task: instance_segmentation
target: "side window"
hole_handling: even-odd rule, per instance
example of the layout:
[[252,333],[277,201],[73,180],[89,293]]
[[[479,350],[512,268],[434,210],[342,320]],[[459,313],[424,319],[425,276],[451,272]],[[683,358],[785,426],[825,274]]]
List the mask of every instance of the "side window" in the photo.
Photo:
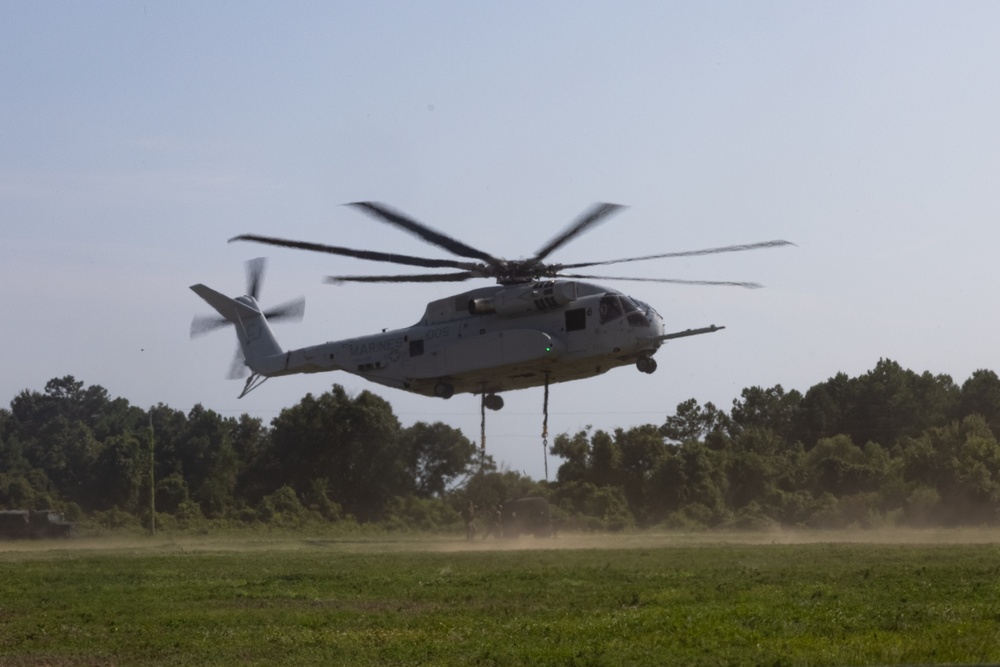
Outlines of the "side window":
[[604,324],[616,319],[622,315],[622,307],[617,296],[609,295],[601,298],[599,307],[600,317],[600,323]]
[[409,353],[410,357],[420,356],[424,354],[424,342],[422,338],[418,340],[413,340],[409,342]]
[[567,310],[565,314],[565,329],[567,332],[572,331],[582,330],[586,328],[586,314],[585,309],[581,308],[576,309]]

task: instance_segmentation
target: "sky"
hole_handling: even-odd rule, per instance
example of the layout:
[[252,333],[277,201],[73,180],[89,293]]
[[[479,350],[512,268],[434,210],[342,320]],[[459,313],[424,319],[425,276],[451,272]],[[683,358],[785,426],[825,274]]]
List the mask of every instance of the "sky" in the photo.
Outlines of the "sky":
[[[342,205],[353,201],[382,201],[477,248],[508,258],[528,257],[595,201],[621,203],[629,208],[548,257],[555,262],[581,262],[778,239],[796,246],[626,265],[631,276],[760,282],[759,290],[612,281],[603,283],[655,305],[671,331],[717,324],[725,331],[666,343],[653,376],[629,367],[550,389],[549,435],[660,423],[689,397],[728,410],[746,386],[805,390],[841,372],[861,376],[884,357],[919,373],[949,374],[960,385],[978,368],[998,369],[995,258],[1000,242],[1000,6],[989,2],[322,2],[27,3],[0,2],[0,403],[68,374],[144,408],[161,403],[186,412],[198,403],[227,417],[246,413],[269,422],[284,409],[341,383],[352,395],[368,389],[388,400],[402,423],[442,421],[479,442],[479,398],[460,394],[447,401],[384,388],[343,372],[274,378],[241,400],[242,383],[225,379],[236,341],[228,330],[189,340],[191,318],[212,312],[188,287],[200,282],[233,296],[245,293],[243,261],[263,255],[270,259],[260,302],[265,306],[305,295],[305,320],[273,327],[282,346],[294,348],[415,324],[427,302],[489,283],[331,286],[326,274],[385,273],[385,264],[226,241],[243,232],[430,257],[448,254]],[[541,440],[543,390],[509,392],[504,410],[487,414],[487,450],[505,468],[544,480],[546,459]],[[548,456],[551,479],[560,461]]]

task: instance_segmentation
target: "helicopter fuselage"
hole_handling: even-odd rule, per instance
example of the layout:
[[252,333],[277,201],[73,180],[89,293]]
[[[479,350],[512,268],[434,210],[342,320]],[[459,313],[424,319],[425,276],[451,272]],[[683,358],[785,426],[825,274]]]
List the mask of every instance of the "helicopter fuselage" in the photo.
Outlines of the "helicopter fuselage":
[[663,319],[652,307],[614,290],[585,282],[553,280],[524,284],[494,286],[476,289],[429,303],[421,321],[409,327],[292,350],[264,358],[246,358],[246,363],[256,373],[267,376],[342,370],[376,383],[424,395],[448,397],[455,393],[495,393],[596,376],[616,367],[634,364],[651,373],[655,365],[651,358],[665,340]]

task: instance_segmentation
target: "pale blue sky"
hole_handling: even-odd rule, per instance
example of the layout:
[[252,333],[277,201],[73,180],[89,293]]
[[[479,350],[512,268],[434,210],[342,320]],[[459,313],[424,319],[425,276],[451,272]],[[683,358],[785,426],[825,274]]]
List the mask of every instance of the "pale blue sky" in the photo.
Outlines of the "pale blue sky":
[[[209,311],[186,286],[199,281],[231,294],[243,293],[243,260],[265,253],[271,259],[263,303],[307,296],[305,322],[275,327],[281,344],[294,347],[415,323],[427,301],[459,291],[454,285],[331,287],[322,276],[384,269],[339,258],[225,243],[235,233],[250,232],[410,254],[443,256],[441,252],[339,205],[356,200],[381,200],[496,256],[528,256],[595,200],[627,204],[630,208],[550,258],[567,263],[783,238],[799,247],[726,256],[633,264],[633,275],[762,282],[768,289],[753,291],[630,283],[608,283],[657,306],[673,330],[721,323],[726,331],[666,345],[652,377],[628,368],[552,390],[552,433],[661,421],[689,396],[727,408],[743,387],[775,385],[804,390],[838,372],[859,375],[887,356],[918,372],[948,373],[960,384],[977,368],[998,369],[995,261],[1000,232],[1000,3],[763,3],[401,3],[0,3],[0,304],[0,403],[66,373],[145,407],[160,401],[185,411],[197,402],[228,415],[246,412],[268,420],[309,392],[320,393],[337,381],[353,392],[368,388],[388,399],[403,422],[443,420],[478,440],[479,399],[460,395],[446,402],[383,389],[342,373],[274,379],[238,402],[239,384],[224,379],[235,342],[226,332],[189,342],[190,318]],[[488,415],[490,452],[511,467],[541,478],[541,389],[510,393],[504,412]]]

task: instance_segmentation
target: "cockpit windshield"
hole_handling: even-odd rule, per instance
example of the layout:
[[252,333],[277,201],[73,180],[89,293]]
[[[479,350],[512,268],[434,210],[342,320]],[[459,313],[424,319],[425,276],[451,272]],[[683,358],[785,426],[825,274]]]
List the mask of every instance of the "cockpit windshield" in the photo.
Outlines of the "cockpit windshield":
[[659,313],[650,305],[637,299],[635,301],[643,312],[645,313],[647,317],[659,317]]
[[649,307],[644,308],[631,298],[623,295],[607,294],[601,298],[599,312],[601,324],[605,324],[625,315],[630,326],[641,327],[648,327],[650,323],[645,312]]
[[633,300],[629,297],[622,295],[621,300],[625,308],[629,325],[635,327],[646,327],[650,326],[647,312],[648,306],[644,308],[642,303]]

